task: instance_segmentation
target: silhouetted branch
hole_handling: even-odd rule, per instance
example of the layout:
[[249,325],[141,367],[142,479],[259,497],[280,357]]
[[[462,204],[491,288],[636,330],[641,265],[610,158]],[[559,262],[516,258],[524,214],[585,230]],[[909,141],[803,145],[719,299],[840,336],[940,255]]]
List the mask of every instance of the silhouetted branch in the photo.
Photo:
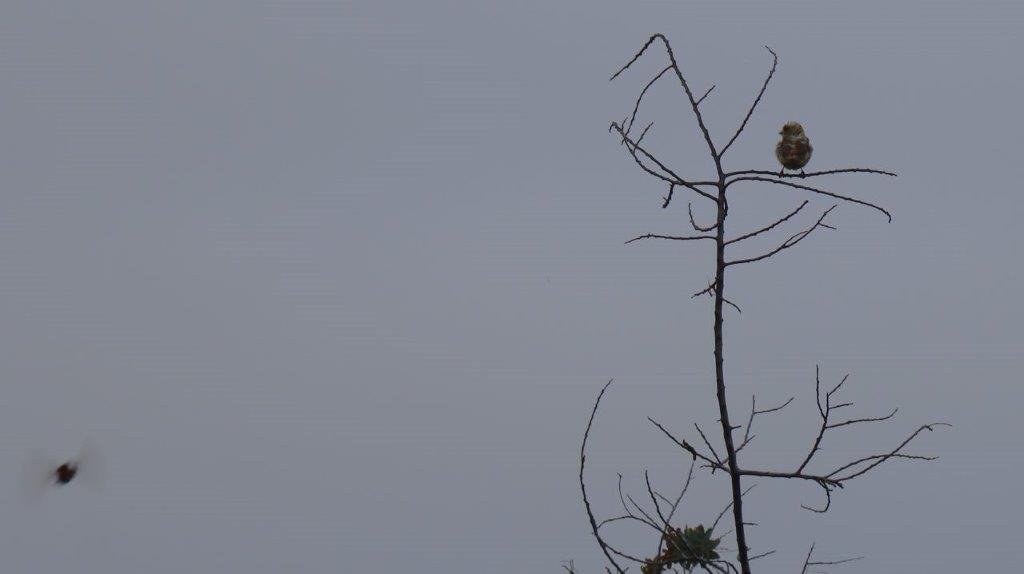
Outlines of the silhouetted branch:
[[776,553],[778,551],[773,549],[769,551],[748,557],[751,562],[758,559],[763,558]]
[[[612,122],[608,131],[614,130],[619,134],[637,165],[646,172],[668,183],[686,187],[704,197],[716,202],[718,198],[698,188],[699,185],[715,185],[711,182],[689,182],[677,174],[639,144],[639,140],[646,134],[646,129],[636,141],[632,140],[623,128],[616,122]],[[644,163],[638,152],[658,167],[663,173],[654,170]]]
[[663,198],[663,203],[662,208],[664,209],[668,207],[673,197],[674,191],[675,183],[670,183],[669,188],[668,195]]
[[660,424],[652,418],[648,417],[648,420],[660,430],[669,438],[679,446],[691,454],[694,459],[699,459],[704,461],[713,467],[717,467],[720,463],[699,452],[685,440],[680,440],[675,437]]
[[667,66],[660,72],[644,87],[636,101],[632,114],[625,130],[627,134],[631,129],[639,110],[642,101],[648,90],[667,72],[671,69],[671,66]]
[[837,206],[833,205],[821,215],[814,225],[809,228],[790,237],[775,249],[765,254],[755,257],[725,262],[725,266],[730,266],[740,264],[750,263],[766,259],[786,249],[793,247],[805,238],[817,228],[822,227],[833,229],[832,227],[823,223],[824,220],[831,211]]
[[780,406],[762,410],[757,410],[756,405],[756,395],[752,397],[752,402],[751,413],[745,428],[744,437],[742,442],[736,450],[737,453],[741,451],[746,445],[756,437],[756,435],[751,435],[750,433],[755,416],[759,414],[767,414],[779,411],[781,410],[793,402],[794,398],[793,396]]
[[629,244],[639,240],[650,239],[659,239],[679,241],[688,241],[705,239],[716,240],[714,236],[707,235],[703,236],[672,236],[653,234],[646,234],[644,235],[638,236],[627,241],[623,244]]
[[812,544],[802,567],[801,574],[806,574],[807,570],[809,566],[833,565],[837,565],[855,561],[862,559],[864,557],[856,557],[832,561],[812,561],[811,558],[816,544]]
[[656,40],[661,40],[666,50],[670,63],[670,67],[674,72],[688,99],[709,150],[717,165],[720,165],[719,159],[720,155],[716,149],[698,106],[698,102],[694,97],[689,85],[680,69],[670,44],[665,36],[659,33],[652,35],[636,55],[613,75],[609,80],[613,80],[635,63]]
[[[695,458],[690,465],[685,483],[675,501],[670,505],[668,513],[665,519],[665,523],[666,525],[670,524],[682,499],[688,490],[691,483],[696,462]],[[660,555],[663,549],[664,537],[660,537],[656,554]]]
[[708,95],[715,89],[716,85],[712,85],[699,99],[698,98],[695,104],[699,106]]
[[[731,471],[740,476],[794,479],[813,482],[822,488],[826,496],[826,504],[822,509],[801,505],[805,509],[820,513],[826,512],[830,508],[832,491],[836,488],[842,488],[845,482],[863,475],[884,462],[891,459],[934,460],[938,457],[905,454],[900,451],[922,432],[941,426],[951,426],[946,423],[931,423],[920,427],[893,449],[884,453],[866,456],[845,464],[826,474],[805,473],[805,469],[820,450],[825,431],[861,423],[882,422],[890,419],[898,412],[897,408],[885,416],[854,418],[839,422],[831,422],[831,415],[835,410],[851,406],[852,402],[833,404],[832,399],[843,386],[850,376],[845,376],[830,390],[821,396],[820,368],[816,367],[815,387],[817,407],[822,420],[818,433],[810,450],[796,469],[791,472],[754,469],[736,468]],[[750,431],[756,415],[779,411],[792,403],[793,397],[777,407],[757,410],[755,396],[752,400],[752,406],[743,440],[736,452],[740,451],[754,438]],[[711,470],[729,470],[701,432],[702,437],[714,456],[715,461],[703,455],[687,443],[679,441],[662,429],[674,441],[692,454],[697,453]]]
[[688,203],[688,210],[690,222],[695,231],[704,232],[709,232],[717,228],[717,222],[707,227],[700,226],[696,222],[692,210],[692,203]]
[[[827,511],[830,506],[832,489],[837,487],[841,488],[845,482],[864,474],[885,461],[894,458],[924,460],[933,460],[937,457],[904,454],[900,451],[924,430],[932,431],[934,426],[949,426],[944,423],[932,423],[919,428],[894,449],[886,453],[867,456],[843,465],[825,475],[803,473],[820,449],[825,433],[829,430],[860,423],[881,422],[891,419],[898,411],[898,407],[886,416],[857,418],[836,423],[831,421],[832,414],[835,410],[851,406],[852,402],[833,404],[832,399],[840,390],[848,379],[849,375],[844,376],[834,387],[822,396],[821,390],[820,367],[816,365],[815,378],[816,405],[821,419],[818,432],[808,453],[794,471],[789,473],[751,471],[744,470],[744,474],[752,474],[785,478],[796,478],[815,481],[826,493],[826,504],[824,508],[802,507],[808,510],[821,513]],[[864,463],[865,467],[843,475],[844,471],[848,471]]]
[[773,55],[773,61],[771,69],[754,101],[750,107],[743,121],[732,137],[718,155],[723,156],[726,152],[742,133],[758,104],[763,96],[770,81],[775,73],[778,61],[778,56],[769,46],[764,47]]
[[923,425],[916,430],[898,446],[888,453],[868,456],[849,463],[837,469],[827,476],[832,477],[859,464],[870,461],[874,461],[870,465],[851,474],[839,477],[835,479],[839,482],[843,482],[862,475],[886,461],[893,458],[920,460],[924,460],[929,461],[939,459],[935,456],[906,455],[899,452],[924,430],[933,431],[935,427],[952,427],[952,425],[945,423],[931,423]]
[[[716,293],[716,284],[713,280],[712,283],[706,288],[691,295],[691,299],[695,298],[702,295],[706,294],[713,297]],[[742,310],[735,304],[729,300],[723,297],[723,302],[729,305],[734,308],[737,312],[742,313]]]
[[771,224],[763,228],[732,239],[725,242],[726,246],[755,236],[768,231],[790,219],[802,210],[809,202],[806,200],[801,204],[795,210]]
[[745,176],[733,179],[725,185],[728,186],[741,181],[761,181],[790,187],[828,196],[845,201],[862,205],[872,208],[881,212],[887,216],[889,223],[892,219],[891,214],[883,208],[872,203],[854,198],[831,192],[812,187],[781,180],[762,177]]
[[717,461],[719,466],[721,466],[723,462],[721,458],[716,451],[698,424],[694,423],[696,429],[703,440],[705,444],[715,457]]
[[[720,521],[724,516],[732,507],[734,501],[730,501],[717,516],[711,527],[712,531],[716,528]],[[748,493],[754,488],[755,488],[756,484],[753,484],[745,489],[741,494],[741,497],[746,495]]]
[[581,446],[579,480],[583,500],[593,533],[603,553],[619,574],[625,574],[625,572],[612,557],[610,548],[599,533],[599,527],[592,511],[590,503],[586,492],[586,488],[584,480],[584,472],[586,456],[586,446],[595,416],[601,399],[613,380],[604,385],[596,400],[588,422]]
[[800,173],[780,173],[776,171],[764,170],[743,170],[724,173],[727,178],[744,175],[764,175],[779,178],[798,178],[803,179],[827,175],[851,173],[863,173],[883,175],[894,177],[899,176],[895,173],[882,170],[867,168],[843,168],[837,169]]

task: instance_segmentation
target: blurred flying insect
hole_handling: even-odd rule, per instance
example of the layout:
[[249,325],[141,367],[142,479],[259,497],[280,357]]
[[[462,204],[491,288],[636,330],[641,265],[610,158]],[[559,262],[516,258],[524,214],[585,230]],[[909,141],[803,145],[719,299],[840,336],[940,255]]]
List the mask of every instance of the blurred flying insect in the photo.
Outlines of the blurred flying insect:
[[105,459],[93,440],[85,439],[76,457],[62,461],[56,460],[36,450],[29,452],[24,465],[22,480],[23,488],[28,498],[34,500],[39,498],[52,488],[66,486],[72,482],[78,483],[97,491],[102,485],[105,468]]

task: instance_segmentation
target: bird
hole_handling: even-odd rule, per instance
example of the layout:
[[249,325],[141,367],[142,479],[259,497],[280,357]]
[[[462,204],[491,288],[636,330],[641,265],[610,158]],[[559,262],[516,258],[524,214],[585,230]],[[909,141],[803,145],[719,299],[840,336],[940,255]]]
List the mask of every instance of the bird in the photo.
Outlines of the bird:
[[74,461],[69,461],[62,464],[55,469],[52,477],[56,485],[65,485],[71,482],[78,472],[78,464]]
[[[803,169],[812,157],[813,149],[802,125],[794,120],[784,124],[779,133],[782,137],[777,144],[775,149],[776,157],[784,169],[801,170],[801,175],[804,175]],[[780,168],[779,176],[783,176],[784,172]]]
[[93,441],[86,439],[76,457],[61,462],[56,461],[37,450],[30,451],[23,467],[21,483],[28,500],[35,500],[54,487],[64,487],[73,482],[80,483],[93,490],[101,489],[105,467],[104,457]]

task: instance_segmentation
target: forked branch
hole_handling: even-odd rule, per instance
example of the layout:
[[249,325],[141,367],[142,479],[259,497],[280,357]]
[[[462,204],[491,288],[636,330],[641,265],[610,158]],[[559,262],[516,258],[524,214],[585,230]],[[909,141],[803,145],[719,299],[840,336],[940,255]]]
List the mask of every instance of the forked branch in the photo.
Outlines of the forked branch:
[[817,228],[822,227],[835,230],[835,228],[824,223],[824,220],[833,209],[838,206],[834,205],[821,215],[814,225],[807,229],[791,236],[775,249],[762,255],[750,258],[728,261],[723,264],[729,266],[740,264],[751,263],[769,258],[780,252],[793,247],[813,232]]

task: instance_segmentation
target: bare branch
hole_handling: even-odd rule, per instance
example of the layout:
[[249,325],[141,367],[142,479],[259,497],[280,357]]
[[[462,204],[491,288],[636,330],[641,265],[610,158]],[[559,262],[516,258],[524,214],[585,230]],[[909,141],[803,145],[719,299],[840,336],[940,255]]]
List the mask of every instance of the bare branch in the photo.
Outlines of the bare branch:
[[722,149],[718,156],[723,156],[740,135],[745,128],[750,118],[764,94],[769,83],[775,73],[778,61],[778,56],[769,46],[764,47],[773,55],[773,61],[771,69],[754,101],[750,107],[743,121],[732,137]]
[[660,430],[669,438],[679,446],[688,452],[695,460],[699,459],[704,461],[713,467],[718,465],[718,462],[698,451],[686,441],[677,439],[659,423],[648,416],[648,420]]
[[625,520],[637,520],[637,518],[631,514],[623,515],[605,519],[598,523],[598,528],[600,528],[607,524]]
[[609,380],[604,386],[597,397],[586,428],[581,446],[579,479],[582,496],[585,508],[592,528],[592,532],[596,539],[603,553],[619,574],[625,574],[625,572],[612,557],[610,548],[600,535],[598,525],[587,496],[584,478],[584,474],[586,454],[586,446],[595,416],[602,397],[613,380]]
[[717,228],[717,223],[712,224],[711,226],[705,227],[698,225],[695,221],[694,216],[692,210],[692,203],[688,203],[688,210],[690,222],[695,231],[704,232],[709,232]]
[[694,97],[689,85],[680,69],[668,39],[662,34],[658,33],[651,36],[638,53],[609,79],[613,80],[637,61],[656,40],[661,40],[666,50],[670,63],[670,67],[674,72],[688,99],[706,143],[712,156],[718,165],[720,156],[715,147],[698,106],[698,102]]
[[831,478],[828,476],[814,475],[810,475],[799,472],[783,472],[758,470],[738,469],[737,473],[743,476],[758,476],[762,477],[795,479],[811,481],[820,484],[825,484],[837,486],[841,486],[841,480]]
[[706,239],[715,240],[714,236],[707,235],[701,236],[672,236],[652,234],[646,234],[644,235],[638,236],[625,242],[624,244],[629,244],[639,240],[650,239],[659,239],[679,241],[686,241]]
[[[670,524],[682,499],[688,490],[691,483],[696,462],[695,458],[691,463],[684,485],[676,499],[669,507],[669,511],[665,519],[666,527]],[[664,537],[660,537],[659,540],[657,552],[660,555],[663,549]]]
[[762,410],[757,410],[756,405],[756,396],[752,396],[752,402],[751,413],[746,426],[742,443],[736,450],[737,453],[741,451],[756,435],[751,435],[750,433],[755,416],[759,414],[767,414],[779,411],[781,410],[793,402],[794,397],[792,397],[779,406]]
[[667,526],[668,522],[664,514],[662,513],[661,508],[651,484],[648,471],[645,468],[644,475],[645,481],[648,493],[653,505],[662,525]]
[[809,566],[836,565],[847,563],[860,560],[864,557],[856,557],[831,561],[812,561],[811,558],[816,544],[812,544],[802,567],[801,574],[806,574],[807,570]]
[[660,532],[662,531],[662,527],[659,527],[652,516],[649,515],[630,495],[626,495],[626,497],[630,502],[636,510],[642,514],[646,520],[645,523],[650,525],[656,530]]
[[832,410],[835,408],[830,405],[831,396],[838,391],[847,379],[849,375],[844,376],[840,382],[830,391],[826,394],[824,407],[822,404],[820,390],[820,366],[816,364],[815,377],[815,382],[816,402],[819,413],[822,419],[822,423],[817,436],[810,450],[802,462],[798,467],[796,472],[801,472],[809,463],[814,456],[818,451],[825,432],[828,427],[828,420]]
[[826,496],[826,503],[824,507],[820,508],[811,507],[803,504],[801,504],[801,508],[812,512],[821,514],[826,513],[830,508],[832,499],[831,498],[832,487],[827,484],[819,483],[819,485],[823,490]]
[[628,133],[632,127],[639,110],[642,101],[648,90],[667,72],[671,69],[671,66],[666,66],[663,70],[656,75],[643,89],[637,99],[628,124],[625,131]]
[[[732,507],[734,501],[730,501],[723,509],[716,518],[711,527],[711,531],[715,529],[720,521],[724,516]],[[745,489],[741,494],[741,497],[744,496],[752,490],[757,484],[753,484]]]
[[949,424],[940,422],[922,425],[894,449],[886,454],[874,455],[857,460],[840,467],[827,476],[832,477],[861,463],[873,460],[871,464],[855,472],[835,479],[840,482],[844,482],[862,475],[889,459],[894,458],[925,460],[934,460],[939,457],[930,457],[911,455],[904,455],[899,452],[924,430],[933,431],[935,427],[953,427]]
[[[821,390],[820,367],[816,366],[815,377],[816,404],[822,420],[812,446],[795,471],[787,472],[752,470],[743,469],[738,471],[740,475],[760,476],[776,478],[792,478],[816,482],[826,494],[826,503],[823,509],[801,505],[805,509],[822,514],[830,508],[832,489],[842,488],[845,482],[864,474],[887,460],[895,459],[933,460],[938,457],[902,454],[902,449],[924,430],[932,430],[936,426],[946,426],[946,423],[934,423],[920,427],[899,445],[889,452],[867,456],[843,465],[825,475],[804,473],[804,470],[819,451],[825,432],[832,429],[859,423],[880,422],[890,419],[897,413],[898,409],[885,416],[852,419],[838,423],[830,423],[831,413],[839,408],[851,405],[851,401],[833,406],[832,399],[848,379],[850,375],[845,375],[834,387],[823,394]],[[752,405],[752,414],[740,449],[753,439],[749,434],[754,412],[758,413],[755,399]],[[778,410],[790,403],[792,399],[779,407],[771,410]]]
[[663,203],[662,208],[664,209],[668,207],[673,197],[675,183],[670,183],[669,188],[668,195],[663,198]]
[[715,89],[716,85],[712,85],[699,99],[698,98],[695,104],[699,106],[708,95]]
[[[622,143],[626,146],[638,166],[646,172],[658,178],[671,184],[681,184],[682,180],[677,175],[639,145],[638,141],[633,141],[618,123],[614,122],[610,126],[609,131],[613,130],[619,133],[622,139]],[[665,173],[660,173],[647,165],[640,157],[637,152],[638,152],[658,166]],[[648,130],[645,129],[641,136],[645,135]]]
[[809,228],[803,231],[793,235],[785,241],[777,248],[765,254],[755,257],[725,262],[726,266],[741,264],[750,263],[766,259],[786,249],[793,247],[801,241],[817,228],[822,227],[835,229],[823,223],[823,221],[831,211],[837,207],[837,205],[833,205],[821,215],[815,224]]
[[709,294],[713,294],[715,290],[716,286],[715,282],[713,280],[706,288],[691,295],[691,299],[702,295]]
[[632,66],[641,57],[660,34],[657,34],[650,37],[641,49],[623,66],[619,69],[610,77],[609,81],[613,81],[620,75]]
[[735,183],[742,181],[759,181],[782,185],[811,192],[862,205],[872,208],[881,212],[887,216],[889,222],[892,221],[891,213],[879,206],[869,202],[812,187],[781,180],[762,177],[748,176],[736,178],[726,183],[727,187]]
[[716,459],[719,465],[722,465],[722,460],[710,442],[705,434],[696,422],[694,425],[705,444],[712,453]]
[[864,422],[878,422],[888,420],[894,416],[899,410],[897,406],[890,414],[884,416],[855,419],[848,420],[840,423],[831,424],[826,426],[826,429],[831,429]]
[[[712,182],[689,182],[682,178],[639,144],[639,138],[635,141],[631,139],[625,130],[616,122],[612,122],[608,131],[617,131],[638,166],[646,172],[668,183],[686,187],[702,196],[717,202],[716,197],[698,188],[699,185],[716,185]],[[645,164],[638,152],[658,167],[663,173],[656,171]],[[640,136],[646,135],[646,129]]]
[[726,178],[743,175],[764,175],[779,178],[797,178],[804,179],[814,177],[829,175],[849,173],[864,173],[882,175],[897,177],[898,175],[892,172],[869,168],[842,168],[814,172],[798,173],[781,173],[777,171],[765,170],[743,170],[725,173]]
[[[713,280],[712,283],[706,288],[691,295],[691,299],[695,298],[702,295],[706,294],[713,297],[715,293],[716,288],[716,284]],[[737,312],[742,313],[742,310],[734,303],[726,298],[723,297],[723,302],[729,305],[734,308]]]
[[765,227],[760,229],[727,241],[725,243],[726,246],[755,236],[770,230],[791,218],[801,211],[809,202],[806,200],[801,204],[792,212],[771,224]]
[[[617,488],[619,498],[624,511],[627,515],[635,520],[644,524],[658,531],[661,530],[655,522],[631,497],[623,494],[622,485],[623,476],[619,472]],[[626,503],[627,498],[633,504],[634,508],[643,515],[643,518],[635,515]]]

